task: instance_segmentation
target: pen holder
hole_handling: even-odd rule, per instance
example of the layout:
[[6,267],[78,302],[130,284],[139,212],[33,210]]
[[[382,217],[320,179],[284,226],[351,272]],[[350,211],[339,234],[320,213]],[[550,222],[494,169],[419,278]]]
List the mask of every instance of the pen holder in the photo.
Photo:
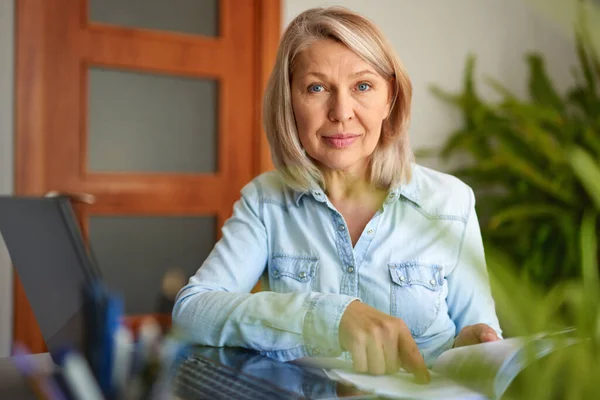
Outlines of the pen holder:
[[82,292],[84,303],[84,314],[83,345],[81,349],[67,347],[52,353],[53,358],[61,367],[58,373],[50,374],[42,372],[39,366],[26,357],[28,351],[22,346],[16,346],[16,362],[23,375],[27,377],[38,398],[54,400],[119,400],[162,399],[168,397],[169,386],[180,358],[185,355],[189,345],[174,329],[164,336],[161,327],[155,319],[149,318],[142,322],[137,332],[132,332],[123,322],[122,316],[123,304],[120,298],[110,293],[99,282],[84,288]]

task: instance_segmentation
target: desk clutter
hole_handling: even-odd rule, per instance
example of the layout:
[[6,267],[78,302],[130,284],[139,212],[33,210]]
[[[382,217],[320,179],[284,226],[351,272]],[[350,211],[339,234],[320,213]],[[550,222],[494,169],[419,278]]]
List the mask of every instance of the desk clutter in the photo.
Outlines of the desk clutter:
[[123,322],[123,303],[120,297],[113,295],[98,281],[83,289],[83,348],[66,347],[52,353],[52,359],[58,366],[52,374],[48,374],[46,369],[35,363],[24,346],[16,344],[13,351],[15,365],[27,379],[38,398],[46,400],[114,400],[161,399],[170,398],[170,384],[177,370],[178,360],[184,358],[190,345],[173,331],[164,336],[159,324],[151,318],[144,321],[135,335]]

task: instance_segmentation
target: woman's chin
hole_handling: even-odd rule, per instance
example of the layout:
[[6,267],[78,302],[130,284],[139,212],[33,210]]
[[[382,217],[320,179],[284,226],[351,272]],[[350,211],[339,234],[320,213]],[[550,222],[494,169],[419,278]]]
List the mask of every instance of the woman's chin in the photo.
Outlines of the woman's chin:
[[367,161],[363,159],[351,159],[353,160],[345,159],[338,159],[334,160],[326,160],[326,162],[320,164],[327,170],[333,172],[345,172],[349,173],[354,172],[364,172],[367,165]]

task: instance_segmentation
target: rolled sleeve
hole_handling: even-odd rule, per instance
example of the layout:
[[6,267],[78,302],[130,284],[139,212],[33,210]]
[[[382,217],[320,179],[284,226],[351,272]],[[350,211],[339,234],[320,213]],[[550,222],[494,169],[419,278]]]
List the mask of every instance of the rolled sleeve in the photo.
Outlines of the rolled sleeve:
[[339,342],[339,327],[341,319],[348,305],[359,298],[355,297],[337,294],[331,294],[317,293],[310,301],[303,325],[303,334],[309,356],[339,356],[343,351]]

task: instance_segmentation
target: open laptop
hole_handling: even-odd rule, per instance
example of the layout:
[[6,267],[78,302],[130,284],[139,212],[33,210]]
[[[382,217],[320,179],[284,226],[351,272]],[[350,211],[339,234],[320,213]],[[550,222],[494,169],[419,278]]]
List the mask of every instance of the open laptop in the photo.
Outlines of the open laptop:
[[65,346],[70,346],[81,350],[83,345],[83,308],[82,287],[86,284],[101,278],[99,272],[89,257],[72,208],[69,199],[65,197],[44,198],[40,197],[22,197],[0,196],[0,233],[8,252],[13,265],[23,287],[50,353],[60,349]]
[[[13,264],[21,281],[50,353],[67,346],[83,351],[84,313],[82,290],[83,286],[101,279],[99,269],[88,253],[69,200],[65,197],[41,198],[0,196],[0,248],[5,247],[0,253],[0,262]],[[302,398],[319,399],[343,398],[354,399],[374,398],[342,383],[331,381],[317,369],[275,361],[247,349],[198,347],[193,349],[181,363],[173,383],[173,391],[182,399],[210,398],[215,399],[247,399],[260,398],[264,400],[281,398],[290,399]]]

